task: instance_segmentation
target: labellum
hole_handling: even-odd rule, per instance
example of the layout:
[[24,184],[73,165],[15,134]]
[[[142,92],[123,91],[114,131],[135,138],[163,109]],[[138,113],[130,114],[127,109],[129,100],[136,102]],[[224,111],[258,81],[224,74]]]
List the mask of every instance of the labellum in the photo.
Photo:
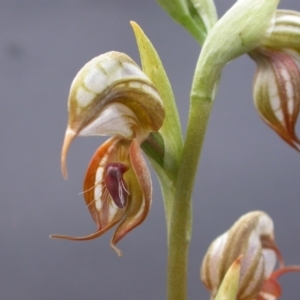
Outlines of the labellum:
[[127,197],[129,193],[126,187],[126,184],[123,178],[123,174],[128,170],[128,167],[120,163],[111,163],[106,167],[105,176],[105,185],[112,198],[114,202],[119,208],[123,208],[126,206],[127,202]]

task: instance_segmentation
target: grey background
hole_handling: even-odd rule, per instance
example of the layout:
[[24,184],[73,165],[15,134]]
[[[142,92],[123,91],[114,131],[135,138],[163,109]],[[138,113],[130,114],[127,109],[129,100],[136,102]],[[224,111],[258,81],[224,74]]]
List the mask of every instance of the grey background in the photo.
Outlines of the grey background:
[[[70,84],[75,74],[84,63],[96,55],[111,50],[123,51],[139,62],[139,58],[129,20],[134,20],[139,23],[157,48],[171,80],[183,123],[187,121],[189,91],[194,68],[200,48],[187,32],[169,18],[153,0],[48,0],[1,0],[0,5],[0,173],[0,300],[31,299],[144,299],[165,299],[166,263],[166,237],[163,207],[159,187],[154,175],[154,196],[152,209],[146,221],[118,244],[125,254],[121,259],[108,247],[112,231],[94,241],[80,243],[49,239],[48,234],[55,233],[81,235],[94,232],[95,226],[80,195],[83,176],[91,156],[104,139],[94,138],[78,138],[71,147],[68,159],[69,180],[64,182],[60,172],[60,151],[67,120],[67,98]],[[220,88],[210,122],[194,195],[194,227],[190,255],[189,278],[189,299],[208,299],[208,295],[199,280],[199,269],[202,257],[211,241],[229,227],[241,215],[251,210],[260,209],[269,213],[275,221],[277,242],[288,264],[300,263],[300,184],[300,155],[284,143],[261,121],[254,108],[251,89],[255,65],[246,55],[227,65],[224,71]],[[291,274],[282,278],[285,299],[300,299],[300,274]],[[285,0],[280,7],[300,10],[299,0]],[[234,1],[216,0],[220,16]]]

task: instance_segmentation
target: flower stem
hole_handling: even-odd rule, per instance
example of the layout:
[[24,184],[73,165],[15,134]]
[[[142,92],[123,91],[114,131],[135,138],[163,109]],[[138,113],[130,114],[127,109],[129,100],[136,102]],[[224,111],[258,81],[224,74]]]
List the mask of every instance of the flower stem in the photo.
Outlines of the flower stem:
[[201,152],[207,126],[215,95],[215,91],[222,68],[216,67],[206,59],[200,56],[197,64],[191,91],[191,101],[187,131],[186,137],[177,178],[175,185],[175,189],[169,235],[168,270],[168,300],[187,300],[187,282],[188,254],[192,228],[192,195],[199,159]]

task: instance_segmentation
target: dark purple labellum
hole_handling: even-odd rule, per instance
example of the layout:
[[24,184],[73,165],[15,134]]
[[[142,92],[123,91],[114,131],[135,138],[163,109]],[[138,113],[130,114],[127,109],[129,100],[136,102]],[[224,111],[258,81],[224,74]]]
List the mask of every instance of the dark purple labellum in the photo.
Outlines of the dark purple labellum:
[[128,170],[128,167],[120,163],[111,163],[106,167],[105,184],[107,189],[117,207],[122,208],[126,206],[128,194],[126,184],[123,178],[123,174]]

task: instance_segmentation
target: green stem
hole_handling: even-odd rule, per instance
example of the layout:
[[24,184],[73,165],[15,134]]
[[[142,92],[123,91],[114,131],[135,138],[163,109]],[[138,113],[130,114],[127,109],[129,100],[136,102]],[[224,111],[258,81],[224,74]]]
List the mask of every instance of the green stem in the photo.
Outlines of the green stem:
[[147,157],[150,161],[152,166],[155,170],[158,176],[158,177],[162,192],[164,201],[163,200],[164,206],[166,220],[167,236],[169,238],[170,223],[172,214],[172,206],[174,198],[175,191],[174,186],[174,177],[168,176],[155,161],[150,158],[152,157]]
[[197,65],[193,82],[191,94],[191,102],[187,132],[176,183],[175,188],[169,234],[168,271],[168,300],[187,300],[187,281],[188,255],[192,226],[192,193],[200,155],[202,148],[206,130],[215,95],[216,85],[220,76],[221,69],[207,59],[200,56]]

